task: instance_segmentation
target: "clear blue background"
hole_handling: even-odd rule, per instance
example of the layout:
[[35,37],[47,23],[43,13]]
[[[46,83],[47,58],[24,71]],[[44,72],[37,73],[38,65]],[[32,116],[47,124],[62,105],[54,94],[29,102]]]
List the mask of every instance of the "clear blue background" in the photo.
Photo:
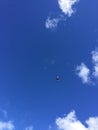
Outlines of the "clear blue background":
[[[53,15],[56,13],[60,13],[60,9],[56,0],[51,1],[47,0],[40,1],[34,0],[1,0],[0,3],[0,108],[8,111],[8,117],[5,119],[1,112],[0,120],[13,120],[16,126],[16,130],[21,130],[25,127],[29,125],[33,125],[35,130],[44,130],[48,129],[48,126],[54,122],[56,117],[61,116],[66,113],[70,112],[71,110],[75,109],[77,115],[81,121],[85,120],[90,116],[94,116],[98,115],[98,85],[92,86],[83,85],[80,79],[76,76],[75,67],[83,61],[90,67],[92,66],[90,52],[98,46],[98,0],[81,0],[75,7],[77,11],[71,18],[67,18],[66,22],[61,23],[55,31],[47,30],[45,27],[45,21],[48,15]],[[62,80],[56,81],[55,79],[58,74]]]

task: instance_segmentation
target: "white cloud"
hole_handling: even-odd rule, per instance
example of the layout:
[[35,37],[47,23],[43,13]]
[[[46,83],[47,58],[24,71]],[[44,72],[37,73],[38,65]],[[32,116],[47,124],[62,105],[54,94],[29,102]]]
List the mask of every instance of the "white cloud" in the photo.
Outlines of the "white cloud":
[[0,121],[0,130],[14,130],[15,127],[11,121],[6,122]]
[[70,112],[67,116],[63,117],[60,117],[56,119],[56,124],[58,128],[58,130],[98,130],[98,117],[91,117],[87,120],[84,122],[87,124],[87,128],[81,121],[78,120],[76,116],[75,111]]
[[83,63],[79,66],[76,67],[77,75],[82,79],[83,83],[91,83],[91,85],[96,85],[97,82],[98,84],[98,48],[97,48],[91,52],[91,56],[92,62],[93,63],[91,69],[90,69]]
[[24,129],[26,130],[33,130],[33,126],[29,126]]
[[89,120],[86,121],[86,123],[88,126],[88,130],[98,130],[98,117],[90,117]]
[[72,8],[74,4],[78,2],[80,0],[58,0],[58,3],[60,8],[64,14],[69,16],[69,17],[76,12],[75,11],[73,8]]
[[76,67],[77,75],[82,79],[83,83],[89,83],[90,79],[90,69],[83,63],[81,63],[81,65]]

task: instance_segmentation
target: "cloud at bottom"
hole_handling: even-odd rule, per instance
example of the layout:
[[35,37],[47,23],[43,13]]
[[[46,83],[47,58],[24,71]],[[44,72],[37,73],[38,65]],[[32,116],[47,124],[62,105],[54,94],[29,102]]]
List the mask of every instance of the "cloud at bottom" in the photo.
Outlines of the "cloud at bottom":
[[14,130],[15,128],[14,124],[10,121],[6,122],[2,121],[0,121],[0,130]]
[[69,113],[64,117],[58,117],[56,120],[57,129],[60,130],[98,130],[98,117],[89,117],[89,119],[85,121],[85,122],[87,126],[87,127],[79,120],[78,120],[76,116],[75,111],[72,111]]

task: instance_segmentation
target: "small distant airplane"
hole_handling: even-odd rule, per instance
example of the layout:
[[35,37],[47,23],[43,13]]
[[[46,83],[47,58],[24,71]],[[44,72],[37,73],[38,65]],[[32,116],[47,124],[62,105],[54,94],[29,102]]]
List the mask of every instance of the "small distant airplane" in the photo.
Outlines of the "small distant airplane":
[[58,80],[59,82],[60,78],[57,74],[56,79],[57,80]]

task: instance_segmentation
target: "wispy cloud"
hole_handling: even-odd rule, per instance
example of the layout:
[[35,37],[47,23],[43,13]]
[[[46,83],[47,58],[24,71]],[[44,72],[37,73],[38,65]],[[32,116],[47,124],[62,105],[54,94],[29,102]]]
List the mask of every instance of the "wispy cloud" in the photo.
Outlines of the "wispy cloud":
[[60,21],[65,21],[66,20],[64,16],[63,15],[59,15],[59,16],[55,18],[49,17],[46,19],[45,26],[47,29],[52,29],[52,30],[57,28],[58,25]]
[[[16,128],[14,124],[13,125],[12,121],[0,121],[0,130],[16,130]],[[33,126],[29,126],[25,128],[23,129],[25,130],[33,130]]]
[[7,119],[7,111],[3,109],[0,108],[0,110],[3,114],[5,119],[6,117]]
[[73,13],[74,14],[76,10],[74,8],[73,10],[73,5],[77,3],[79,0],[58,0],[58,3],[61,10],[64,14],[70,17],[70,15],[71,17]]
[[72,7],[80,0],[58,0],[58,4],[61,11],[60,16],[59,18],[59,16],[57,17],[52,18],[50,17],[47,18],[45,23],[45,27],[48,29],[54,29],[58,26],[59,22],[64,21],[65,21],[67,15],[68,17],[72,16],[72,13],[73,15],[76,11],[77,10]]
[[91,117],[87,120],[85,121],[86,125],[87,126],[83,125],[83,123],[79,120],[78,120],[76,116],[75,111],[73,111],[71,112],[64,117],[60,117],[56,119],[56,124],[58,128],[58,130],[98,130],[98,117]]
[[92,60],[94,67],[93,65],[94,71],[93,73],[94,77],[98,77],[98,48],[96,49],[93,51],[92,51],[91,55],[92,53]]
[[15,126],[14,125],[11,121],[6,122],[0,121],[0,130],[14,130]]
[[55,29],[57,27],[60,20],[57,18],[52,18],[48,17],[45,23],[45,27],[48,29]]
[[33,126],[29,126],[24,129],[26,130],[33,130]]
[[88,67],[83,63],[80,64],[82,65],[79,65],[76,67],[77,75],[82,79],[83,83],[89,83],[90,79],[90,71]]

